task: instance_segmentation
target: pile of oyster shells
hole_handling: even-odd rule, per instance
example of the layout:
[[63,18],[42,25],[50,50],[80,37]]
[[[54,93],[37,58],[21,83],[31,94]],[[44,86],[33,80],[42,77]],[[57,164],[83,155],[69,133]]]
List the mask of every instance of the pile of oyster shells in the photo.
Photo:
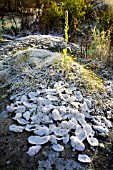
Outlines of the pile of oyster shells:
[[[90,97],[84,97],[81,92],[81,91],[76,88],[74,84],[69,85],[69,84],[65,82],[60,81],[55,83],[53,88],[46,88],[40,85],[40,87],[35,91],[31,91],[26,94],[21,95],[19,94],[11,96],[12,103],[7,107],[8,112],[11,112],[14,116],[13,118],[16,122],[9,127],[9,130],[15,132],[22,132],[25,130],[29,132],[33,132],[33,135],[28,138],[28,142],[33,145],[29,149],[27,153],[29,156],[33,156],[38,153],[44,144],[50,142],[53,150],[60,152],[64,150],[66,144],[69,143],[71,144],[73,150],[76,150],[81,152],[85,150],[85,145],[84,141],[87,141],[90,146],[95,147],[99,145],[98,139],[96,139],[95,134],[98,133],[107,134],[112,126],[111,122],[103,116],[95,114],[95,105],[93,99]],[[82,162],[91,163],[91,158],[84,154],[78,154],[78,160]]]

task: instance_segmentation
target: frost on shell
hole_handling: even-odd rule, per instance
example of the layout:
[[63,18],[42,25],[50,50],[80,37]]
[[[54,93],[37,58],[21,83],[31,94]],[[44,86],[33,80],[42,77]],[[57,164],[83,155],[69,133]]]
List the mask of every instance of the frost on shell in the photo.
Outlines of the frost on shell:
[[13,124],[11,126],[10,124],[9,131],[18,132],[23,132],[24,129],[26,129],[22,126],[18,126]]
[[85,145],[83,144],[81,140],[80,140],[75,136],[71,136],[70,138],[72,147],[77,150],[79,151],[83,151],[85,149]]
[[28,151],[26,152],[29,156],[33,156],[37,154],[40,150],[41,149],[41,145],[38,145],[30,147]]
[[83,154],[79,154],[78,156],[78,160],[83,163],[91,163],[91,160],[87,155]]
[[91,137],[87,137],[87,139],[88,143],[92,146],[98,146],[99,144],[98,140],[95,138]]
[[42,136],[44,137],[36,136],[31,136],[28,138],[28,142],[32,144],[41,145],[46,143],[50,140],[50,136]]
[[62,145],[58,144],[53,144],[52,148],[56,151],[60,152],[64,150],[64,147]]

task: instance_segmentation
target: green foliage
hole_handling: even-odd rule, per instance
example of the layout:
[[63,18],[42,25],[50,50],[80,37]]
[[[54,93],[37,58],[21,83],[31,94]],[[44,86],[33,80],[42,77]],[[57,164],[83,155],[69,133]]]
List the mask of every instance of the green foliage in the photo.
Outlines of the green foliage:
[[68,10],[71,16],[77,17],[75,18],[79,21],[84,18],[85,12],[83,9],[85,6],[84,0],[70,0],[72,1],[68,0],[63,0],[62,3],[62,7],[64,11]]
[[96,27],[96,25],[92,31],[93,40],[92,41],[90,47],[89,54],[90,52],[90,57],[93,58],[106,62],[109,56],[110,52],[110,30],[104,31],[104,30],[100,32],[101,31],[96,28]]
[[0,36],[0,42],[3,42],[3,39],[1,35]]

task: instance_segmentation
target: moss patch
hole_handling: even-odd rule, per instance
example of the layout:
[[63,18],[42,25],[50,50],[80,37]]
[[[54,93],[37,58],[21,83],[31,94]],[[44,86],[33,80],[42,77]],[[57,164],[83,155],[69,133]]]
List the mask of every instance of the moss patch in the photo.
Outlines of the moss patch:
[[84,84],[86,89],[86,91],[90,92],[91,90],[95,92],[102,91],[106,90],[105,89],[105,87],[102,79],[97,76],[94,72],[86,68],[85,67],[85,66],[78,64],[80,63],[75,62],[76,66],[79,71],[80,77]]

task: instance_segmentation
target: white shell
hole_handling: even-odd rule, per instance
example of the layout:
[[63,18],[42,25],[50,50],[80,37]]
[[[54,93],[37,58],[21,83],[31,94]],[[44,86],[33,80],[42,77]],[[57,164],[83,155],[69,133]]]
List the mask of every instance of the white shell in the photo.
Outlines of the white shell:
[[15,110],[16,108],[15,113],[24,113],[26,109],[24,106],[19,106],[15,108]]
[[62,136],[67,135],[69,131],[67,129],[63,129],[59,127],[56,127],[54,130],[54,134],[57,136]]
[[57,121],[58,120],[62,120],[62,117],[57,109],[54,109],[52,112],[52,116],[53,120]]
[[23,115],[23,117],[27,120],[31,119],[30,118],[30,114],[32,114],[28,111],[26,111]]
[[80,91],[76,91],[75,94],[78,101],[82,101],[83,99],[83,97]]
[[69,137],[69,134],[67,134],[67,135],[63,137],[63,143],[66,144],[68,143],[70,135]]
[[108,129],[101,126],[99,126],[93,125],[94,130],[96,130],[101,133],[108,133],[110,131]]
[[26,152],[29,156],[33,156],[37,154],[41,148],[43,146],[39,145],[34,146],[30,147],[28,151]]
[[85,145],[83,144],[81,140],[80,140],[75,136],[71,136],[70,138],[72,147],[77,150],[79,151],[83,151],[85,149]]
[[22,117],[22,113],[16,113],[15,117],[12,118],[15,120]]
[[96,138],[92,137],[87,137],[87,139],[88,143],[92,146],[98,146],[99,144],[98,140]]
[[91,136],[90,135],[92,136],[94,133],[93,129],[92,128],[89,124],[85,124],[83,127],[83,129],[87,136]]
[[81,162],[86,163],[90,163],[91,161],[91,160],[87,155],[83,154],[79,154],[78,156],[78,160]]
[[46,143],[50,140],[50,136],[42,136],[44,137],[36,136],[31,136],[28,138],[28,142],[32,144],[34,144],[38,145],[36,144],[41,145]]
[[37,96],[37,93],[35,92],[29,92],[28,96],[31,98],[33,98]]
[[9,112],[13,112],[15,109],[14,105],[12,103],[9,107],[9,104],[6,108],[7,111]]
[[38,129],[39,127],[40,126],[36,124],[32,125],[27,124],[25,128],[26,131],[33,131]]
[[86,102],[89,109],[92,108],[92,103],[90,99],[85,98],[84,101],[85,102]]
[[87,135],[86,134],[81,127],[82,126],[77,126],[75,133],[75,134],[79,140],[84,141],[82,140],[86,139]]
[[29,124],[29,121],[26,120],[22,118],[17,118],[19,119],[16,119],[18,123],[24,125]]
[[49,128],[47,127],[39,127],[39,129],[34,131],[35,134],[39,136],[48,135],[49,133]]
[[42,108],[42,112],[45,113],[49,113],[54,107],[54,105],[53,105],[49,104],[51,105],[47,105],[43,107]]
[[62,145],[58,144],[53,144],[52,148],[56,151],[60,152],[64,150],[64,147]]
[[53,101],[58,101],[59,100],[58,97],[50,95],[45,96],[50,100]]
[[112,127],[112,126],[111,122],[104,117],[102,117],[103,120],[106,126],[111,127]]
[[23,95],[22,97],[21,95],[21,102],[24,103],[22,102],[27,102],[28,99],[27,96]]
[[50,138],[50,142],[53,144],[57,144],[57,140],[55,135],[51,135]]
[[75,96],[71,96],[66,99],[66,100],[71,103],[72,101],[73,103],[76,99],[76,97]]
[[36,105],[26,102],[23,102],[23,104],[26,108],[31,109],[35,107]]
[[10,125],[9,129],[10,131],[19,132],[23,132],[24,129],[26,129],[22,126],[18,126],[13,124],[11,125]]
[[40,97],[38,97],[37,100],[38,105],[43,105],[44,103],[44,98]]

